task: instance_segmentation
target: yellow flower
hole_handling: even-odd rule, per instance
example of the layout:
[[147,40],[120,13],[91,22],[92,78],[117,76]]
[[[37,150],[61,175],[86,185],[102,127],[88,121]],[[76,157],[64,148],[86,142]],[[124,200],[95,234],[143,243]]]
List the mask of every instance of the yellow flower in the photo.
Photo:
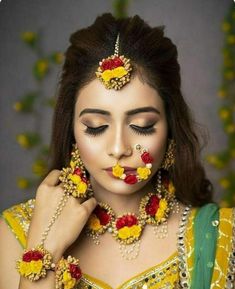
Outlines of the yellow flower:
[[76,161],[72,161],[71,159],[70,163],[70,167],[73,169],[75,169],[76,166],[78,162]]
[[30,264],[31,272],[35,274],[39,274],[41,272],[43,265],[42,260],[35,261],[31,260],[33,261],[29,262]]
[[78,190],[80,194],[84,194],[86,192],[87,188],[87,184],[86,183],[81,181],[77,186],[77,190]]
[[118,237],[122,239],[127,239],[131,236],[129,227],[125,226],[124,227],[118,230]]
[[40,59],[42,60],[38,60],[37,64],[37,68],[38,72],[40,75],[44,75],[47,71],[49,66],[48,60]]
[[222,29],[224,32],[228,32],[231,28],[231,24],[227,22],[223,22],[222,25]]
[[163,210],[164,211],[167,209],[168,205],[167,201],[165,199],[161,199],[159,204],[159,208]]
[[120,78],[124,76],[128,73],[124,67],[122,66],[120,67],[118,67],[113,70],[113,75],[114,79],[116,77]]
[[149,168],[143,167],[139,167],[138,169],[137,167],[137,172],[140,178],[146,180],[151,173],[151,170]]
[[21,261],[19,265],[19,273],[24,276],[27,276],[31,274],[32,272],[31,273],[30,263],[28,262]]
[[172,181],[170,181],[169,184],[168,189],[171,194],[174,194],[175,192],[175,188]]
[[23,134],[19,134],[17,137],[17,141],[20,145],[21,146],[24,148],[29,148],[30,146],[29,140],[27,136]]
[[17,111],[21,111],[23,107],[22,103],[18,101],[19,102],[15,102],[14,105],[14,110]]
[[224,89],[220,89],[218,92],[218,96],[221,98],[225,98],[227,95],[226,90]]
[[219,114],[220,118],[224,120],[228,119],[230,115],[230,111],[228,109],[224,108],[220,110]]
[[54,55],[55,62],[58,64],[61,64],[64,58],[64,57],[63,53],[59,52],[56,52]]
[[228,43],[231,44],[235,44],[235,36],[233,35],[229,35],[227,39]]
[[222,178],[222,180],[221,178],[219,182],[221,186],[222,187],[225,189],[228,189],[230,185],[230,181],[228,179],[224,178]]
[[113,74],[111,70],[105,70],[102,74],[101,76],[105,82],[109,82],[112,77],[113,79]]
[[63,274],[63,281],[62,281],[64,285],[64,288],[67,289],[71,289],[75,286],[76,280],[75,278],[72,278],[71,274],[67,271],[66,270]]
[[102,227],[99,220],[96,216],[97,215],[92,214],[90,218],[89,217],[88,226],[89,228],[96,231],[100,229],[101,227],[102,229]]
[[20,189],[24,189],[28,188],[30,184],[28,180],[22,177],[20,177],[19,179],[18,177],[17,184],[17,185]]
[[73,175],[74,174],[69,174],[68,177],[68,179],[72,180],[73,183],[77,185],[81,182],[81,177],[75,174]]
[[158,209],[155,215],[155,219],[159,221],[160,220],[164,217],[165,211],[163,209],[159,208]]
[[132,225],[134,226],[130,227],[130,235],[134,237],[139,237],[141,232],[141,227],[138,225]]
[[27,43],[32,43],[36,40],[37,36],[36,33],[29,31],[25,31],[27,32],[23,32],[21,36],[23,40]]
[[113,175],[117,177],[121,177],[121,176],[124,172],[124,168],[123,168],[118,164],[117,164],[113,167],[112,171]]

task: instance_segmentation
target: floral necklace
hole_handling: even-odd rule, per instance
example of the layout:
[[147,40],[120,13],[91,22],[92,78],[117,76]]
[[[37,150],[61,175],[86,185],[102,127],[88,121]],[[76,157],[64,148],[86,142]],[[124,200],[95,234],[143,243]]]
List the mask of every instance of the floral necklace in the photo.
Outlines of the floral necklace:
[[111,233],[114,239],[118,241],[120,245],[119,247],[122,257],[127,260],[135,259],[139,255],[140,239],[146,224],[149,224],[153,226],[155,235],[159,238],[166,238],[168,231],[168,227],[167,220],[172,212],[179,212],[179,204],[174,195],[175,189],[172,183],[167,176],[165,170],[163,178],[161,175],[164,170],[158,170],[158,185],[155,193],[151,192],[142,197],[139,206],[138,215],[129,212],[121,215],[116,216],[114,210],[107,204],[100,202],[98,204],[88,220],[85,229],[86,235],[92,238],[95,244],[100,244],[99,236],[107,232]]

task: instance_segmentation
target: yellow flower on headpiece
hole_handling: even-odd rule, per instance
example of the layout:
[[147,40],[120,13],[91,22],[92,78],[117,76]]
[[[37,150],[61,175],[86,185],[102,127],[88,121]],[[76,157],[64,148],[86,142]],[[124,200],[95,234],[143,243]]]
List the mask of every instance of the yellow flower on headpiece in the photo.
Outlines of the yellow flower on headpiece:
[[74,174],[69,174],[68,177],[68,179],[72,180],[73,183],[78,185],[81,181],[81,177],[80,176],[75,174],[73,175]]
[[121,177],[124,172],[124,168],[123,168],[118,164],[117,164],[112,168],[112,172],[115,177]]
[[35,274],[39,274],[41,272],[43,265],[42,260],[35,261],[31,260],[33,261],[29,262],[31,270],[31,272]]
[[96,216],[97,215],[92,214],[89,219],[88,223],[88,227],[92,230],[98,231],[101,227],[102,229],[102,227],[99,220]]
[[128,73],[125,68],[121,66],[122,67],[118,67],[112,70],[107,69],[107,70],[104,71],[101,75],[101,76],[105,82],[109,82],[112,78],[120,78],[124,76]]
[[63,281],[62,281],[64,285],[64,289],[70,289],[74,288],[76,281],[76,279],[74,278],[72,278],[71,274],[67,271],[66,270],[63,274]]
[[132,225],[134,226],[130,227],[130,232],[131,236],[135,237],[139,237],[141,232],[141,227],[138,225]]
[[122,239],[127,239],[131,236],[129,227],[126,226],[122,227],[122,228],[118,230],[118,237]]
[[86,183],[81,181],[77,186],[77,191],[78,189],[79,193],[84,194],[86,192],[87,188],[87,184]]
[[140,178],[146,180],[151,173],[151,170],[149,168],[145,167],[139,167],[138,169],[137,167],[137,172]]

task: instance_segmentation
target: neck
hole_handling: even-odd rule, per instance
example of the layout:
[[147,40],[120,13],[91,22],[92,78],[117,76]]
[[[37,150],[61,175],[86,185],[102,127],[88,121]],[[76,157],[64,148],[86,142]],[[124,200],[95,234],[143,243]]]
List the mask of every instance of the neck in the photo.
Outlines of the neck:
[[155,191],[154,190],[154,189],[151,183],[152,182],[149,182],[142,188],[132,193],[126,194],[118,193],[109,191],[102,187],[91,178],[90,180],[94,192],[94,196],[98,202],[102,202],[108,204],[114,211],[117,216],[128,212],[138,214],[139,206],[142,197],[146,195],[147,193]]

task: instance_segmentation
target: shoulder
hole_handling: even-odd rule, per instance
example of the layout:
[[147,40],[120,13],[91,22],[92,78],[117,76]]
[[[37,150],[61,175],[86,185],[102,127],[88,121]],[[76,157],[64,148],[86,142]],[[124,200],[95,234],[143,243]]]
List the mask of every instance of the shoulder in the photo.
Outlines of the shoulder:
[[20,244],[24,249],[26,242],[26,238],[28,231],[34,208],[35,203],[35,199],[30,199],[25,202],[14,205],[12,207],[8,208],[1,213],[1,216],[3,220],[4,220],[8,227],[14,235],[17,240],[18,240]]

